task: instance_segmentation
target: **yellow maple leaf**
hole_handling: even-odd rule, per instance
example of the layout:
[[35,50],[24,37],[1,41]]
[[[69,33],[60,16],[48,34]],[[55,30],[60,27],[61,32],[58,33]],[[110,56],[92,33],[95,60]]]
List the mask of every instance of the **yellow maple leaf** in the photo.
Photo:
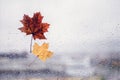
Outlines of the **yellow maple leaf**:
[[33,46],[33,50],[32,53],[37,56],[37,57],[43,61],[46,61],[46,59],[51,57],[53,54],[53,52],[49,51],[48,50],[49,44],[47,43],[43,43],[40,47],[36,42]]

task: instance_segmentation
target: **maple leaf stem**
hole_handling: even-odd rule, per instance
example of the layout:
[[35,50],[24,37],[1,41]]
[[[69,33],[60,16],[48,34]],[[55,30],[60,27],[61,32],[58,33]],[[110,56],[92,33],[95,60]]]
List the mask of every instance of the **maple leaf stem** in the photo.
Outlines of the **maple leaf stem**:
[[35,59],[28,65],[29,67],[36,61],[37,57],[35,57]]
[[33,36],[31,36],[30,48],[30,54],[32,51],[32,44]]

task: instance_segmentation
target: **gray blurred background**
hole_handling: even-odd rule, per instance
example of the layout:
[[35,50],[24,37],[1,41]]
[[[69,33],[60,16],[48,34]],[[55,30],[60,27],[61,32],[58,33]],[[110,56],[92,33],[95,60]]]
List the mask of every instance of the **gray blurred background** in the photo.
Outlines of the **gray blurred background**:
[[[9,0],[0,0],[0,35],[1,33],[0,42],[0,78],[3,79],[13,78],[16,77],[24,79],[29,76],[36,77],[47,77],[45,76],[52,77],[50,76],[57,77],[55,76],[61,77],[66,76],[81,77],[98,76],[103,78],[107,80],[118,80],[120,79],[119,75],[120,71],[119,72],[120,66],[120,0]],[[32,17],[34,12],[39,12],[39,10],[44,17],[42,21],[50,24],[49,32],[46,33],[47,40],[40,40],[32,41],[41,44],[44,42],[48,42],[50,45],[50,50],[54,52],[54,55],[44,63],[37,59],[31,66],[27,66],[34,60],[35,56],[33,54],[29,53],[30,41],[31,36],[26,36],[25,33],[21,33],[18,29],[19,27],[23,27],[19,20],[23,19],[23,15],[26,14]],[[7,78],[3,77],[7,75]]]

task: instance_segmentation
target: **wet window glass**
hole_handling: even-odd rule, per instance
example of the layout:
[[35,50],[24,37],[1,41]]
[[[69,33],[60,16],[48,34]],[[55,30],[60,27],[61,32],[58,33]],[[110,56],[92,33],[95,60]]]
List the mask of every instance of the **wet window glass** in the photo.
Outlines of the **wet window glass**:
[[92,80],[119,80],[120,68],[120,8],[120,1],[118,0],[60,0],[10,0],[12,1],[6,0],[0,0],[0,35],[1,33],[0,40],[0,80],[58,80]]

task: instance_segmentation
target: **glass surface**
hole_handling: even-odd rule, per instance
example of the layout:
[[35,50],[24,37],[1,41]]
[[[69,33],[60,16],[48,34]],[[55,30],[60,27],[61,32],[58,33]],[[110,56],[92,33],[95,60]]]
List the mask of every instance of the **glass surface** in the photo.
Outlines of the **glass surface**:
[[[80,80],[85,79],[85,80],[89,79],[96,80],[119,80],[120,78],[119,74],[120,74],[120,0],[0,0],[0,57],[0,80],[42,80],[70,80]],[[40,45],[45,42],[49,42],[49,50],[53,51],[54,53],[52,57],[43,62],[34,55],[35,54],[30,53],[30,47],[31,35],[26,35],[17,29],[23,26],[20,21],[23,19],[24,14],[28,14],[31,18],[35,12],[40,12],[44,16],[43,21],[49,23],[50,27],[47,33],[44,33],[48,40],[34,40],[32,45],[36,42],[40,44]]]

